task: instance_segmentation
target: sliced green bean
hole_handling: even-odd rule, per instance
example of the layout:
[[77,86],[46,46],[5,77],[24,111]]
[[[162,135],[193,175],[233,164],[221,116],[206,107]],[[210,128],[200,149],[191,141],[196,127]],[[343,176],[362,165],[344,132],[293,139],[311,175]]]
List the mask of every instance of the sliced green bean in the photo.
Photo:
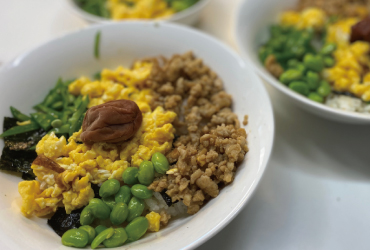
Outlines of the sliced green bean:
[[31,122],[31,123],[26,125],[20,126],[16,126],[11,128],[7,130],[2,134],[1,133],[0,138],[2,138],[13,135],[20,134],[31,131],[41,128],[39,124],[35,122]]
[[10,107],[11,112],[13,116],[13,117],[20,121],[27,121],[31,119],[30,117],[22,113],[18,110],[15,108],[11,106]]

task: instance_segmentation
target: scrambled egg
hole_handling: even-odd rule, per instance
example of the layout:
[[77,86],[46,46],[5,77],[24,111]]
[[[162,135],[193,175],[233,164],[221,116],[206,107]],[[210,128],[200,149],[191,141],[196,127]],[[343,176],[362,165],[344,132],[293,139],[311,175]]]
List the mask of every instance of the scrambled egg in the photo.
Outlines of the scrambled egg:
[[95,196],[90,183],[98,184],[112,178],[122,181],[122,174],[125,169],[130,166],[138,167],[143,160],[149,160],[155,152],[167,153],[171,149],[174,136],[174,128],[171,124],[177,116],[174,112],[166,112],[161,106],[152,111],[149,103],[152,97],[150,89],[143,88],[143,80],[149,76],[152,64],[137,62],[132,70],[120,67],[113,71],[106,69],[101,72],[101,81],[91,81],[86,77],[82,77],[73,82],[69,87],[70,94],[78,95],[82,94],[91,96],[89,107],[113,100],[128,99],[136,102],[143,114],[143,120],[140,128],[133,138],[120,144],[100,143],[94,143],[91,147],[80,142],[81,131],[74,133],[68,140],[68,144],[64,137],[59,138],[52,133],[43,137],[36,147],[37,154],[45,156],[59,164],[65,171],[58,173],[48,167],[32,164],[32,168],[37,179],[33,181],[23,181],[19,184],[18,188],[23,200],[22,211],[26,216],[32,215],[43,216],[56,211],[58,206],[64,206],[67,213],[84,206]]
[[170,16],[176,12],[167,6],[166,1],[162,0],[132,0],[132,6],[120,0],[108,0],[108,9],[110,10],[112,19],[116,20],[125,19],[149,19],[164,18]]
[[161,216],[157,213],[152,211],[153,212],[151,212],[145,216],[148,220],[149,224],[149,226],[148,230],[154,232],[155,232],[159,231],[160,227],[160,220]]
[[324,11],[318,8],[306,8],[301,12],[293,11],[289,11],[283,12],[281,16],[280,17],[280,21],[282,25],[293,26],[299,29],[303,29],[312,28],[318,30],[320,30],[324,28],[327,17]]

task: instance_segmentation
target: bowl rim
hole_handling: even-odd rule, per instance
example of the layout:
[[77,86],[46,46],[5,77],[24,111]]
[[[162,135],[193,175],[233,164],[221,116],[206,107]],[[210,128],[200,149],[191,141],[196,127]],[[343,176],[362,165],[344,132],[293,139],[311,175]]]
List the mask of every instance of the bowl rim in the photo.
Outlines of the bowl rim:
[[241,22],[241,18],[244,14],[244,10],[246,9],[251,0],[244,0],[239,3],[237,10],[236,15],[234,15],[234,28],[233,26],[237,48],[241,55],[244,60],[256,71],[259,76],[271,85],[280,91],[292,98],[296,101],[300,102],[307,106],[309,106],[319,112],[322,112],[333,115],[343,118],[348,118],[364,123],[370,123],[370,115],[361,113],[343,110],[338,109],[310,100],[310,99],[299,94],[290,89],[275,78],[260,64],[257,65],[251,58],[252,56],[247,51],[242,41],[241,33],[239,31],[243,26]]
[[[274,144],[275,132],[275,120],[271,101],[267,91],[262,81],[252,69],[250,74],[254,74],[258,84],[261,86],[262,95],[266,95],[267,119],[272,122],[269,125],[271,135],[267,138],[266,149],[264,152],[264,156],[258,169],[255,177],[248,190],[244,191],[244,195],[242,198],[220,223],[216,225],[213,229],[206,232],[195,240],[189,243],[181,249],[193,249],[201,245],[214,236],[230,223],[242,210],[253,196],[268,166]],[[159,25],[166,28],[175,29],[186,32],[192,35],[201,37],[216,44],[222,48],[236,60],[240,66],[240,71],[249,66],[242,58],[239,54],[238,54],[228,45],[222,42],[216,38],[208,34],[191,27],[169,22],[147,21],[141,21],[133,20],[133,21],[110,23],[105,23],[94,25],[90,25],[86,27],[54,38],[30,49],[6,63],[0,69],[0,75],[5,73],[18,65],[30,54],[42,47],[61,39],[67,39],[87,30],[102,30],[106,27],[113,26],[118,26],[135,25],[139,26],[144,25],[150,25],[157,28]],[[247,135],[250,136],[250,131]]]
[[128,19],[114,20],[110,18],[107,18],[94,15],[87,12],[83,10],[76,4],[74,0],[66,0],[68,6],[71,11],[75,14],[85,19],[90,22],[97,23],[111,23],[133,21],[149,21],[147,22],[156,21],[165,21],[169,22],[173,21],[174,22],[178,21],[199,11],[207,5],[211,0],[199,0],[199,1],[188,8],[182,11],[176,13],[168,17],[160,19]]

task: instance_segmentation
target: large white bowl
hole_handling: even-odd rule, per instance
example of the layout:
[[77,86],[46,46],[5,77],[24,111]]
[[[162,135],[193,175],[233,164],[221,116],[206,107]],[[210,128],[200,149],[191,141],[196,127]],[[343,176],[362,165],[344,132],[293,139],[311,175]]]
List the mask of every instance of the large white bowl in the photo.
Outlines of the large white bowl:
[[[272,147],[274,130],[273,114],[269,98],[260,79],[253,72],[231,49],[209,36],[192,29],[168,23],[161,24],[145,22],[127,22],[107,25],[93,26],[81,31],[60,38],[47,43],[19,57],[0,70],[0,117],[9,116],[9,105],[15,106],[24,112],[31,112],[32,105],[39,102],[54,85],[59,76],[67,79],[84,75],[91,75],[104,67],[114,68],[120,64],[128,66],[136,59],[159,55],[170,56],[175,53],[182,53],[191,50],[222,77],[227,91],[234,96],[233,108],[242,121],[244,115],[249,114],[249,123],[247,127],[249,152],[237,171],[235,181],[221,191],[219,196],[206,204],[196,215],[175,220],[158,233],[149,234],[139,241],[128,245],[140,249],[192,249],[210,238],[232,220],[248,201],[256,188],[266,167]],[[5,172],[0,172],[0,249],[69,249],[61,245],[59,237],[48,226],[45,219],[36,218],[28,219],[22,216],[20,212],[21,199],[16,188],[20,178]],[[94,38],[97,31],[101,31],[100,60],[95,59],[93,54],[94,46]]]
[[[211,0],[200,0],[189,8],[179,12],[167,18],[161,19],[157,19],[163,21],[168,21],[182,24],[187,25],[192,25],[196,24],[200,17],[201,12],[204,8]],[[83,10],[72,0],[67,0],[68,8],[74,13],[87,21],[92,24],[99,24],[115,22],[123,22],[128,21],[128,19],[114,20],[106,18],[93,15]]]
[[246,59],[254,68],[261,77],[274,87],[286,95],[293,103],[310,112],[325,118],[341,122],[357,124],[370,124],[370,115],[340,110],[332,108],[323,104],[317,103],[289,89],[288,87],[281,83],[267,71],[258,58],[258,47],[269,38],[268,29],[272,23],[277,22],[279,13],[296,4],[298,0],[261,0],[257,1],[245,0],[240,3],[236,17],[235,24],[235,31],[237,46],[244,59]]

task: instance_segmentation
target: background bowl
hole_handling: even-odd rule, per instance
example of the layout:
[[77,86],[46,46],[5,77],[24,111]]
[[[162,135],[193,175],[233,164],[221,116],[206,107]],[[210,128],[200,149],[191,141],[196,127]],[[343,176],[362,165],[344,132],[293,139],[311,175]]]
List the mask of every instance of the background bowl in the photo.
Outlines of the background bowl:
[[[9,106],[13,105],[26,113],[31,112],[31,107],[42,99],[54,85],[59,76],[65,79],[86,75],[91,75],[104,67],[113,68],[121,64],[128,66],[136,59],[159,55],[170,56],[175,53],[182,53],[191,50],[215,71],[223,80],[227,92],[233,95],[233,108],[241,120],[248,113],[250,122],[247,127],[249,151],[243,163],[239,166],[234,182],[222,190],[217,198],[211,200],[196,215],[174,220],[165,228],[157,233],[149,234],[139,241],[128,245],[140,249],[192,249],[207,240],[225,226],[242,208],[250,198],[260,180],[265,169],[272,148],[274,128],[272,109],[268,96],[261,81],[232,50],[213,38],[190,28],[168,23],[134,22],[123,22],[106,25],[95,25],[80,31],[49,42],[19,57],[0,70],[0,117],[10,116]],[[21,199],[16,186],[21,178],[1,171],[0,176],[0,240],[2,249],[69,249],[61,245],[59,237],[47,225],[45,219],[35,218],[28,219],[20,214]],[[101,30],[100,59],[94,59],[94,36]]]
[[[200,0],[195,4],[188,8],[175,14],[170,17],[163,19],[157,19],[163,21],[167,21],[174,22],[186,25],[192,25],[196,24],[199,19],[201,12],[204,8],[211,0]],[[83,10],[72,0],[66,0],[69,8],[77,15],[92,24],[99,24],[115,22],[122,22],[130,20],[128,19],[123,19],[119,21],[114,20],[93,15]],[[153,22],[153,19],[148,20]]]
[[260,45],[268,39],[269,35],[268,29],[271,24],[278,21],[278,14],[287,9],[287,8],[295,6],[298,0],[261,0],[257,1],[245,0],[240,3],[236,17],[235,24],[236,43],[241,54],[254,68],[257,73],[266,81],[274,87],[286,95],[293,103],[310,112],[325,118],[341,122],[357,124],[370,124],[370,115],[340,110],[332,108],[323,104],[317,103],[289,89],[288,87],[281,83],[267,71],[258,58],[258,49]]

